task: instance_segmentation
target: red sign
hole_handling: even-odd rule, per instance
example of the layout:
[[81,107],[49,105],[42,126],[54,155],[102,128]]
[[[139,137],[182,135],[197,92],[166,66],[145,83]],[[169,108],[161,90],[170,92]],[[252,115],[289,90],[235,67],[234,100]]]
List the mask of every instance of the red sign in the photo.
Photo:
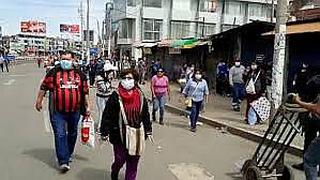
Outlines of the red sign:
[[79,25],[74,24],[76,25],[74,25],[60,24],[60,32],[65,33],[78,33],[80,32],[80,28]]
[[26,22],[21,22],[21,32],[26,33],[46,33],[46,24],[45,22],[33,21],[24,21]]

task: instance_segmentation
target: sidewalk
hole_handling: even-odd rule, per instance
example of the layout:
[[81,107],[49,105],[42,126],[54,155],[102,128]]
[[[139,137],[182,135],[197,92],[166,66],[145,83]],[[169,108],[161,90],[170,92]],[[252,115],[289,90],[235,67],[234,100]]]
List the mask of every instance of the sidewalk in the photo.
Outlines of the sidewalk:
[[[248,125],[244,120],[244,117],[246,105],[245,101],[242,103],[241,112],[236,112],[232,110],[231,103],[231,98],[210,94],[209,101],[206,105],[205,110],[200,117],[200,121],[215,127],[219,127],[226,130],[230,133],[258,142],[260,142],[268,127],[268,122],[265,124],[260,124],[252,126]],[[166,109],[172,112],[181,114],[185,108],[184,104],[182,104],[180,99],[181,95],[179,91],[180,89],[178,84],[171,84],[171,100],[167,104]],[[297,135],[294,140],[289,150],[292,154],[301,155],[303,147],[303,136]],[[150,83],[148,81],[145,86],[141,85],[141,87],[144,91],[147,96],[151,97],[150,87]]]

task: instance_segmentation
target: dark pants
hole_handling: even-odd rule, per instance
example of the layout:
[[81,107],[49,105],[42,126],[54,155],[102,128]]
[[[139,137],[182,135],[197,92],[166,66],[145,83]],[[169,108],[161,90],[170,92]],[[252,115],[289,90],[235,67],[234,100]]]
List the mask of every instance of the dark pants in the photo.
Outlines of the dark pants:
[[112,180],[117,180],[117,179],[119,172],[125,163],[126,163],[126,169],[125,176],[125,180],[136,180],[138,165],[140,156],[131,156],[129,155],[127,150],[126,149],[123,145],[119,145],[115,144],[113,145],[114,155],[114,163],[113,163],[111,168],[112,172]]
[[227,77],[217,77],[216,82],[217,83],[216,86],[216,92],[221,95],[223,96],[229,94],[230,94],[230,87],[229,83],[227,79]]
[[95,81],[95,75],[89,75],[89,80],[90,86],[93,86]]
[[320,148],[320,136],[319,136],[315,138],[309,146],[304,155],[304,167],[307,180],[317,180],[318,173],[317,168],[318,165],[320,165],[320,152],[319,154]]
[[6,70],[8,73],[9,71],[9,66],[8,68],[9,63],[7,62],[3,63],[5,64]]
[[192,103],[191,113],[190,117],[191,127],[192,129],[196,128],[196,124],[198,120],[199,116],[199,115],[203,101],[195,102],[194,100]]
[[52,116],[51,122],[54,133],[55,143],[56,154],[58,159],[59,165],[66,164],[68,164],[70,158],[74,151],[75,145],[77,140],[77,136],[78,124],[80,117],[80,112],[64,114],[58,112],[54,112]]
[[1,71],[4,72],[4,66],[5,65],[1,64],[0,63]]
[[240,103],[243,99],[245,95],[245,88],[244,84],[235,83],[233,86],[233,96],[232,105],[235,107],[239,107],[240,105]]

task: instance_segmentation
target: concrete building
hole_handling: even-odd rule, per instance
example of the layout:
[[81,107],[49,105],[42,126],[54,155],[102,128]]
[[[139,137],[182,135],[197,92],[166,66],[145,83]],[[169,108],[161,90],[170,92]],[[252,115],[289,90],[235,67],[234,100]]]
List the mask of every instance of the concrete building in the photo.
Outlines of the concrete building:
[[251,20],[271,21],[272,7],[272,0],[118,0],[114,2],[114,8],[112,13],[114,21],[118,22],[118,30],[116,34],[116,42],[121,54],[126,51],[130,52],[136,59],[142,56],[141,49],[135,47],[148,46],[152,46],[157,42],[178,39],[186,37],[205,37],[208,35],[216,34],[247,23],[251,22]]

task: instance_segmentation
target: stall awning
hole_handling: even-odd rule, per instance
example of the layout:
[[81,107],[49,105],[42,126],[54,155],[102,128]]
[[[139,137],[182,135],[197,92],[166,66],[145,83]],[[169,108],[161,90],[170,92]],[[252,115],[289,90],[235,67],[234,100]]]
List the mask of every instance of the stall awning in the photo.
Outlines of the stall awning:
[[142,43],[142,45],[141,43],[142,47],[147,48],[151,48],[158,45],[156,44],[158,43]]
[[[320,22],[310,22],[306,23],[292,24],[287,25],[287,35],[296,34],[311,33],[320,32]],[[272,32],[268,32],[261,35],[266,36],[274,35],[275,33],[275,31],[270,31]]]

